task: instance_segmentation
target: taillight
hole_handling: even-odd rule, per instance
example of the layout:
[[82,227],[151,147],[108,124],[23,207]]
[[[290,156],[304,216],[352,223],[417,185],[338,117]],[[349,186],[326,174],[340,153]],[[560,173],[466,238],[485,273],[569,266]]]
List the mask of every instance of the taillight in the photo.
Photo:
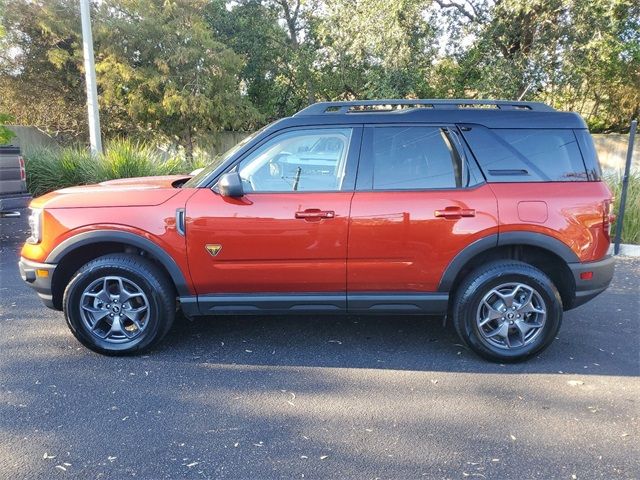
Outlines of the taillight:
[[608,240],[610,240],[611,225],[615,220],[615,214],[612,213],[613,203],[614,199],[612,199],[603,201],[603,229]]
[[20,156],[19,159],[20,175],[21,181],[26,181],[26,172],[24,158]]

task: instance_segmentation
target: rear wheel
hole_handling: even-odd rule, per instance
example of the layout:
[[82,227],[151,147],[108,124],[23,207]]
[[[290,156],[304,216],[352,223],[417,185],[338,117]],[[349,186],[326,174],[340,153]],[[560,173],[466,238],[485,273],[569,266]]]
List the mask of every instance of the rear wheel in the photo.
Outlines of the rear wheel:
[[524,360],[546,348],[554,339],[560,327],[562,319],[562,304],[560,296],[554,284],[543,272],[526,263],[514,261],[499,261],[490,263],[471,272],[462,283],[455,298],[453,307],[455,327],[463,342],[480,355],[490,360],[500,362],[515,362]]
[[63,308],[68,325],[74,335],[82,344],[95,351],[105,354],[124,354],[142,351],[149,348],[159,342],[169,330],[175,317],[175,295],[173,287],[162,271],[150,261],[139,256],[124,254],[113,254],[98,258],[84,265],[74,276],[65,290],[63,301]]

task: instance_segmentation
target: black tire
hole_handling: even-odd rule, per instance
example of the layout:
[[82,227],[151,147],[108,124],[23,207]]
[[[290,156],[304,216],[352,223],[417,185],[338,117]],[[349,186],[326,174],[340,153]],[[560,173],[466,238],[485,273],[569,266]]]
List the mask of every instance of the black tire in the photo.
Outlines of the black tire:
[[[108,355],[122,355],[142,352],[157,344],[171,328],[175,317],[176,305],[176,295],[173,285],[164,273],[153,262],[138,255],[126,254],[110,254],[88,262],[75,273],[65,290],[63,298],[63,309],[68,326],[73,334],[83,345],[96,352]],[[139,329],[124,314],[125,306],[121,304],[122,326],[119,330],[124,333],[128,328],[125,323],[129,321],[134,337],[112,340],[102,338],[90,328],[82,301],[86,302],[85,290],[93,284],[100,285],[100,280],[106,277],[121,278],[125,285],[126,292],[135,291],[132,287],[137,287],[143,295],[136,294],[141,300],[135,300],[143,303],[144,321],[139,323],[144,326]],[[94,325],[99,323],[100,331],[114,328],[108,323],[110,319],[106,316],[103,320],[96,321]],[[99,311],[112,311],[101,304]],[[117,284],[113,279],[107,281]]]
[[[453,323],[460,338],[469,348],[484,358],[494,362],[507,363],[523,361],[547,348],[555,338],[562,322],[563,305],[558,290],[548,276],[538,269],[528,264],[518,261],[507,260],[490,262],[476,269],[467,275],[458,288],[454,298],[453,311]],[[507,343],[511,337],[510,333],[506,334],[506,340],[499,336],[489,339],[484,329],[496,326],[490,333],[495,332],[505,321],[501,318],[496,319],[486,327],[479,326],[478,316],[481,302],[485,305],[483,298],[498,286],[521,284],[534,290],[539,295],[536,299],[543,301],[546,313],[540,320],[541,327],[530,332],[532,336],[528,341],[524,335],[517,340],[513,346],[508,347]],[[521,321],[514,318],[507,321],[510,325],[504,327],[519,337],[521,330],[513,323]],[[488,299],[498,298],[498,306],[502,300],[496,295]],[[527,313],[527,318],[537,314]],[[521,287],[520,292],[529,292]],[[497,309],[492,312],[501,312],[503,309]],[[495,345],[500,342],[504,345]]]

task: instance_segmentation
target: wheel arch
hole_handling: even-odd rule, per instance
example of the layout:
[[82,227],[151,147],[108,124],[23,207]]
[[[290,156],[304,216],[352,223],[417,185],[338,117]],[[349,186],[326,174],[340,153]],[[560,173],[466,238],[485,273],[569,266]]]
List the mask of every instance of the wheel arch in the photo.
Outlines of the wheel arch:
[[65,240],[53,249],[46,259],[46,263],[57,264],[51,281],[53,305],[58,309],[62,309],[62,298],[65,288],[73,274],[83,265],[93,259],[110,253],[127,252],[145,256],[155,262],[171,280],[178,295],[182,296],[191,294],[186,280],[181,270],[171,256],[155,243],[148,239],[134,233],[108,230],[96,230],[76,235]]
[[456,255],[446,268],[437,291],[454,293],[459,283],[470,271],[484,263],[494,260],[518,260],[528,263],[544,272],[553,281],[561,295],[564,307],[568,309],[575,294],[575,280],[568,264],[579,262],[579,257],[563,242],[547,235],[531,232],[507,232],[484,237],[471,244]]

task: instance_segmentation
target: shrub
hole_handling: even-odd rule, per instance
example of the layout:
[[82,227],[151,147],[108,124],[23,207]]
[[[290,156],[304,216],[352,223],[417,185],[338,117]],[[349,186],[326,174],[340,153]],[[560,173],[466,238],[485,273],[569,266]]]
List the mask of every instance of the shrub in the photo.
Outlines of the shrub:
[[25,155],[28,188],[32,195],[38,196],[53,190],[75,185],[93,183],[99,179],[98,168],[95,161],[85,149],[71,147],[58,150],[41,148],[32,151]]
[[93,158],[86,149],[77,147],[67,147],[58,149],[38,148],[24,153],[26,165],[28,188],[32,195],[38,196],[54,190],[76,185],[90,184],[113,179],[158,175],[187,174],[192,170],[191,162],[187,162],[182,154],[166,156],[150,146],[125,139],[110,141],[103,154]]
[[[630,174],[627,195],[623,228],[622,233],[622,243],[640,244],[640,172],[637,171]],[[614,212],[619,215],[619,209],[622,191],[622,173],[611,173],[604,176],[615,198]],[[616,224],[612,225],[612,240],[615,233]]]
[[118,140],[110,143],[102,156],[100,176],[103,180],[158,175],[166,175],[184,173],[188,173],[187,163],[182,157],[177,155],[164,159],[157,150],[145,144],[128,140]]

